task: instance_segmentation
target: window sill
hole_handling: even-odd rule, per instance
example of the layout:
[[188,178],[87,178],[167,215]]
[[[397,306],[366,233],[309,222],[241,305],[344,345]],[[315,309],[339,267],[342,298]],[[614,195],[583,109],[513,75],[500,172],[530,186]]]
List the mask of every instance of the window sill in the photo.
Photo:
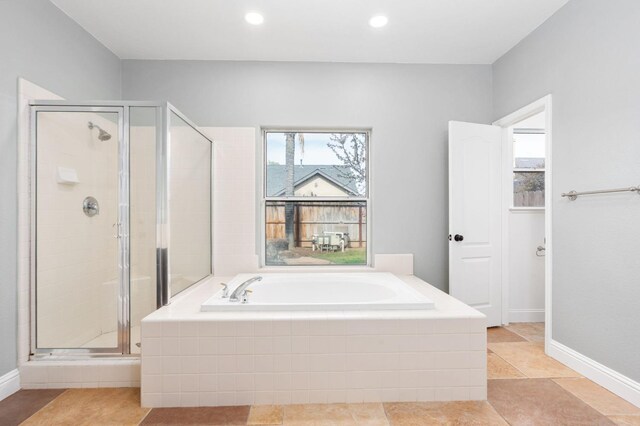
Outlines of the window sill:
[[326,265],[322,266],[312,265],[290,265],[286,266],[261,266],[257,272],[272,273],[301,272],[299,271],[308,272],[372,272],[376,269],[368,265]]
[[511,207],[510,206],[509,211],[515,213],[544,213],[545,209],[545,207]]

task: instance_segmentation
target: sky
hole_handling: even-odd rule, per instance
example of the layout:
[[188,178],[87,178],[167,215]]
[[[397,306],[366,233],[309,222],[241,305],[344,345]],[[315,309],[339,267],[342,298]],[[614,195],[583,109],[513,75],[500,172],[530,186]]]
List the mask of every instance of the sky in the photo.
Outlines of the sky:
[[[331,133],[304,133],[304,157],[302,154],[297,135],[296,140],[295,164],[299,165],[302,158],[302,165],[340,165],[342,163],[327,145],[330,140]],[[269,132],[266,137],[267,153],[267,162],[276,162],[280,164],[285,164],[286,160],[286,142],[284,133],[276,132]]]
[[514,158],[545,158],[545,134],[514,134],[514,150],[513,148]]

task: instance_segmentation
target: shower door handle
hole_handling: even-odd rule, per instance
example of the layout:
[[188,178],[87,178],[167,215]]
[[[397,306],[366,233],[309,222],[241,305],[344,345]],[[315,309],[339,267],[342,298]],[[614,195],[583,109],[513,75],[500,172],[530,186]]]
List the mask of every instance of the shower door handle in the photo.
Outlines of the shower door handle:
[[121,223],[119,222],[117,222],[112,225],[112,228],[116,227],[116,234],[112,236],[115,237],[113,238],[119,239],[122,237],[121,230]]

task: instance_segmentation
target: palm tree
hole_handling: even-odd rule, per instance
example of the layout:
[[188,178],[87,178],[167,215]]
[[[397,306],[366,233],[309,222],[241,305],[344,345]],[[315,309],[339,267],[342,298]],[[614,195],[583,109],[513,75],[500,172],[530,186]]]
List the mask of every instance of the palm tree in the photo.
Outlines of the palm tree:
[[[294,189],[295,143],[296,133],[298,137],[299,144],[301,148],[301,152],[304,153],[304,137],[303,133],[287,132],[289,133],[285,133],[286,147],[286,161],[285,196],[289,197],[294,196]],[[295,247],[294,230],[294,222],[295,218],[294,207],[294,202],[285,202],[285,234],[288,242],[289,250]]]

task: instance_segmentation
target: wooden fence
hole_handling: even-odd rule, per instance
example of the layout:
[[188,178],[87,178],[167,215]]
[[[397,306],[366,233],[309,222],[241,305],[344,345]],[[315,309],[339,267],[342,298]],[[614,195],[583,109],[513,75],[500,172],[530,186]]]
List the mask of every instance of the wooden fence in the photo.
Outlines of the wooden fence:
[[544,207],[544,191],[522,191],[514,193],[514,207]]
[[[321,235],[325,232],[348,232],[350,242],[349,247],[366,247],[366,205],[361,202],[294,202],[294,238],[296,247],[311,247],[314,234]],[[268,202],[266,208],[266,240],[281,239],[286,239],[285,228],[285,202]]]

